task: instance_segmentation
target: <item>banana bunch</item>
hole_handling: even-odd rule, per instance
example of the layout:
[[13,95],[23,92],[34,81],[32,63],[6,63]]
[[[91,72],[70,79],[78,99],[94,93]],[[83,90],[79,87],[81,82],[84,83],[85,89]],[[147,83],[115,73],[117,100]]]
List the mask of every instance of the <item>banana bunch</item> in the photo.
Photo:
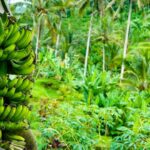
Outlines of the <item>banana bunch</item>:
[[[18,24],[10,21],[8,17],[4,14],[5,15],[0,14],[1,18],[0,19],[0,61],[4,61],[8,62],[9,73],[14,74],[19,74],[26,75],[31,74],[34,70],[35,69],[34,60],[35,56],[33,51],[32,48],[31,43],[30,45],[33,35],[33,31],[23,28],[19,28]],[[3,15],[3,19],[2,17]]]
[[9,148],[11,150],[24,150],[25,148],[26,143],[24,138],[22,136],[11,133],[5,133],[5,134],[4,138],[9,141],[10,141]]
[[19,130],[28,129],[29,127],[28,123],[23,121],[17,122],[18,123],[14,122],[9,122],[9,123],[6,121],[1,121],[0,124],[0,129],[3,130],[8,131],[12,131],[10,132],[14,131],[14,132]]
[[3,121],[8,121],[15,122],[22,121],[29,118],[30,116],[31,111],[29,110],[27,106],[23,105],[19,105],[18,107],[12,107],[9,105],[7,106],[1,106],[0,109],[0,120]]
[[[34,83],[26,76],[32,74],[35,68],[34,60],[35,56],[34,52],[31,45],[31,41],[33,36],[33,31],[26,28],[20,28],[16,20],[12,17],[8,17],[6,13],[2,14],[0,12],[0,63],[1,61],[0,70],[0,143],[0,147],[12,150],[22,150],[26,148],[26,143],[24,138],[16,134],[17,130],[28,129],[29,127],[28,118],[30,117],[31,111],[26,104],[28,104],[29,100],[31,96],[30,92]],[[6,74],[21,75],[12,79]]]
[[6,94],[8,90],[7,85],[8,81],[7,76],[1,76],[0,79],[0,97],[6,96],[4,95]]
[[30,92],[28,92],[32,89],[33,85],[33,82],[26,78],[18,77],[20,78],[15,78],[12,80],[8,80],[7,88],[8,88],[7,92],[6,92],[5,96],[9,101],[11,103],[28,103],[30,96]]

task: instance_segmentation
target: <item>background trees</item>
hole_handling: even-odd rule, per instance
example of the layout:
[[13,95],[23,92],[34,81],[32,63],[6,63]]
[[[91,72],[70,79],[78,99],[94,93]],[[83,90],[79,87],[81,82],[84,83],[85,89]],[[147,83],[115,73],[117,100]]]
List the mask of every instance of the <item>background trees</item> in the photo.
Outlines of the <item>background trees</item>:
[[[76,1],[72,0],[59,0],[41,1],[33,1],[22,15],[17,14],[16,8],[21,6],[21,3],[13,7],[13,12],[18,18],[21,24],[27,23],[35,28],[35,36],[33,41],[33,45],[38,55],[37,68],[35,75],[37,80],[34,87],[33,92],[35,100],[43,100],[35,104],[33,115],[37,116],[33,120],[32,127],[37,130],[37,125],[43,126],[35,134],[40,134],[37,139],[41,148],[53,147],[56,138],[63,146],[72,149],[100,149],[104,148],[111,149],[149,149],[149,110],[150,102],[149,98],[150,86],[150,55],[149,51],[150,47],[149,40],[150,34],[150,30],[149,26],[150,18],[149,2],[142,0],[137,1],[111,0],[80,0]],[[121,69],[122,63],[124,67]],[[42,120],[42,124],[38,122]]]

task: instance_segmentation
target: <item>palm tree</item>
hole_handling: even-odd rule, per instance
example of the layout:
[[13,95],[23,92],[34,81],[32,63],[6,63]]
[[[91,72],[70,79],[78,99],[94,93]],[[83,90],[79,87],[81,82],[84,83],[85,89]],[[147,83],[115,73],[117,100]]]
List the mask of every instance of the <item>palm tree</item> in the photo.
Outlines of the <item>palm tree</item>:
[[131,22],[132,7],[132,0],[130,0],[130,4],[128,16],[128,20],[127,24],[126,33],[124,45],[123,54],[123,59],[121,69],[120,80],[124,79],[123,78],[125,66],[124,64],[124,60],[126,57],[128,42],[129,31]]
[[134,46],[134,50],[130,51],[127,55],[125,62],[127,69],[124,73],[125,79],[123,81],[122,85],[125,85],[133,88],[134,87],[139,90],[141,91],[144,90],[148,90],[146,89],[150,88],[150,75],[149,77],[150,71],[150,53],[149,48],[150,50],[150,46],[149,42],[140,42],[137,46],[137,43],[135,48]]

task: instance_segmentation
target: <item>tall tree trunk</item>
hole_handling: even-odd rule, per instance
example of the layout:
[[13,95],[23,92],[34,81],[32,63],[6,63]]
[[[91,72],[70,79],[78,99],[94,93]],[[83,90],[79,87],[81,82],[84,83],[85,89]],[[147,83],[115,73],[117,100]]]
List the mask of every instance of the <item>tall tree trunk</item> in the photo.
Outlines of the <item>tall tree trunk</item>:
[[128,20],[127,24],[126,33],[124,45],[123,55],[123,59],[121,69],[120,80],[122,80],[124,75],[125,66],[124,61],[126,57],[128,44],[128,40],[130,27],[131,21],[132,7],[132,0],[130,0],[130,4],[128,16]]
[[60,39],[60,33],[62,24],[62,20],[61,19],[59,25],[58,29],[58,33],[56,41],[56,44],[55,49],[56,47],[55,52],[55,57],[57,57],[59,47]]
[[92,12],[91,16],[89,29],[87,42],[86,53],[84,67],[84,75],[86,78],[88,64],[89,48],[90,46],[91,35],[92,29],[93,15],[94,15]]
[[40,45],[40,40],[41,26],[41,19],[43,18],[40,18],[38,22],[37,33],[36,45],[35,54],[35,59],[36,63],[38,59],[38,52]]
[[105,58],[105,46],[103,46],[103,73],[105,70],[105,63],[106,65]]

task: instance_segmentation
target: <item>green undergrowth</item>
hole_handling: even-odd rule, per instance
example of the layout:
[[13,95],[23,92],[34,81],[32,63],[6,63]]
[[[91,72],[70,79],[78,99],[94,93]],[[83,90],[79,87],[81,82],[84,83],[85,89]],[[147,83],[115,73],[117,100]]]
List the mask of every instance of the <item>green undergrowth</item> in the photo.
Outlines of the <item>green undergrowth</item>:
[[32,114],[31,121],[31,127],[36,138],[39,150],[61,149],[70,150],[91,150],[95,149],[99,150],[104,149],[112,150],[125,149],[133,149],[142,150],[150,148],[150,142],[149,138],[150,128],[149,129],[150,122],[149,93],[146,92],[133,94],[124,92],[120,98],[114,90],[111,96],[110,92],[102,103],[108,103],[107,101],[111,100],[115,104],[111,105],[104,105],[88,104],[84,101],[84,97],[81,91],[80,92],[70,85],[53,77],[49,79],[37,79],[34,85],[33,92]]

